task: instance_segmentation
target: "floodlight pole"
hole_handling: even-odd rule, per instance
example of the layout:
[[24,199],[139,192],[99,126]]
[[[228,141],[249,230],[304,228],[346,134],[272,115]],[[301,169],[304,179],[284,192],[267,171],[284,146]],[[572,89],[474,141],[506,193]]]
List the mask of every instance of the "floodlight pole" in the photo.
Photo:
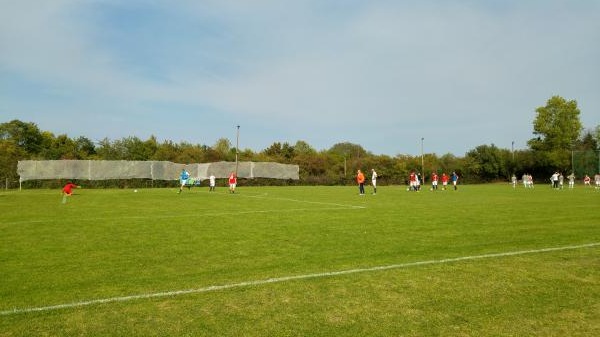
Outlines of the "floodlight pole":
[[421,141],[421,166],[422,170],[421,171],[422,175],[421,179],[423,184],[425,183],[425,177],[424,166],[424,162],[423,145],[424,139],[422,136]]
[[514,141],[512,141],[511,147],[512,159],[514,162]]
[[235,175],[237,179],[238,173],[238,161],[239,143],[239,133],[240,127],[241,126],[237,125],[237,129],[236,144],[236,162]]
[[515,171],[516,166],[514,158],[514,143],[516,142],[512,141],[511,146],[512,162],[512,166],[513,174],[515,174],[516,169]]

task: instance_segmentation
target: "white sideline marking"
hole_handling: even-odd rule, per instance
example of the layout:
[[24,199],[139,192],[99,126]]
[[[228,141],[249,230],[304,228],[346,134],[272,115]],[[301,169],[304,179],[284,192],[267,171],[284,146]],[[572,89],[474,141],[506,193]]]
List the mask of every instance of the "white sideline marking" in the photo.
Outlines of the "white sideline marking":
[[451,263],[454,262],[521,255],[528,254],[579,249],[600,246],[600,242],[586,244],[539,249],[487,254],[435,260],[431,260],[365,268],[352,269],[339,271],[288,276],[221,285],[217,285],[193,289],[172,291],[116,297],[61,304],[49,306],[28,308],[15,308],[11,310],[0,311],[0,316],[37,312],[49,311],[117,302],[123,302],[141,299],[168,297],[172,297],[180,295],[209,292],[234,288],[238,288],[284,282],[288,281],[328,277],[351,274],[404,268],[416,266]]

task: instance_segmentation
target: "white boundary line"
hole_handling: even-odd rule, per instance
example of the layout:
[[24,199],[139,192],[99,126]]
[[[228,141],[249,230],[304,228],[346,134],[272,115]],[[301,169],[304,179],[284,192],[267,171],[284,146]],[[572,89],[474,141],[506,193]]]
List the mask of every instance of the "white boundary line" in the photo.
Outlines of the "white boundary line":
[[539,253],[579,249],[600,246],[600,242],[586,244],[538,249],[486,254],[443,259],[422,261],[365,268],[361,268],[338,271],[279,277],[273,278],[221,285],[215,285],[201,288],[163,292],[116,297],[75,302],[42,307],[22,308],[15,308],[11,310],[0,311],[0,316],[4,316],[28,313],[51,311],[63,309],[75,308],[107,303],[122,302],[144,299],[170,297],[188,294],[202,293],[228,289],[255,286],[297,280],[321,278],[359,273],[397,269],[417,266],[442,264],[465,261]]

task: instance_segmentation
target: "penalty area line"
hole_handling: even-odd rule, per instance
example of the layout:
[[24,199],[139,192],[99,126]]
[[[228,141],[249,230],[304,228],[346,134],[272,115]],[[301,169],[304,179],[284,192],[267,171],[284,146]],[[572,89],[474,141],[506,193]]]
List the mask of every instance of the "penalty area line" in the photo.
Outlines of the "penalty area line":
[[388,265],[328,272],[299,275],[286,276],[221,285],[215,285],[201,288],[125,296],[91,300],[61,304],[49,306],[25,308],[15,308],[11,310],[0,311],[0,316],[4,316],[29,313],[50,311],[90,306],[94,305],[119,302],[124,302],[136,300],[158,298],[172,297],[189,294],[203,293],[229,289],[263,285],[267,284],[298,280],[313,279],[360,273],[389,270],[428,265],[444,264],[458,262],[504,257],[569,250],[573,250],[600,246],[600,242],[586,244],[536,249],[486,254],[434,260],[430,260]]

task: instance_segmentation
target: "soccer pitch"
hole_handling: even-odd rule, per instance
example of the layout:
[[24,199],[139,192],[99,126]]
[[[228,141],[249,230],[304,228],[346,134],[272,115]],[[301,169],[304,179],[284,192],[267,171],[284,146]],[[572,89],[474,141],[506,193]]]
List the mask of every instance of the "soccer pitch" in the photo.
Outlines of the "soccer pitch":
[[553,190],[543,185],[530,190],[505,185],[460,185],[459,190],[407,192],[405,186],[380,186],[376,195],[359,196],[357,187],[241,187],[231,195],[224,186],[211,193],[206,186],[177,193],[177,189],[103,190],[80,189],[63,205],[58,190],[0,191],[0,336],[95,336],[167,336],[600,336],[600,191],[579,186],[572,190]]

